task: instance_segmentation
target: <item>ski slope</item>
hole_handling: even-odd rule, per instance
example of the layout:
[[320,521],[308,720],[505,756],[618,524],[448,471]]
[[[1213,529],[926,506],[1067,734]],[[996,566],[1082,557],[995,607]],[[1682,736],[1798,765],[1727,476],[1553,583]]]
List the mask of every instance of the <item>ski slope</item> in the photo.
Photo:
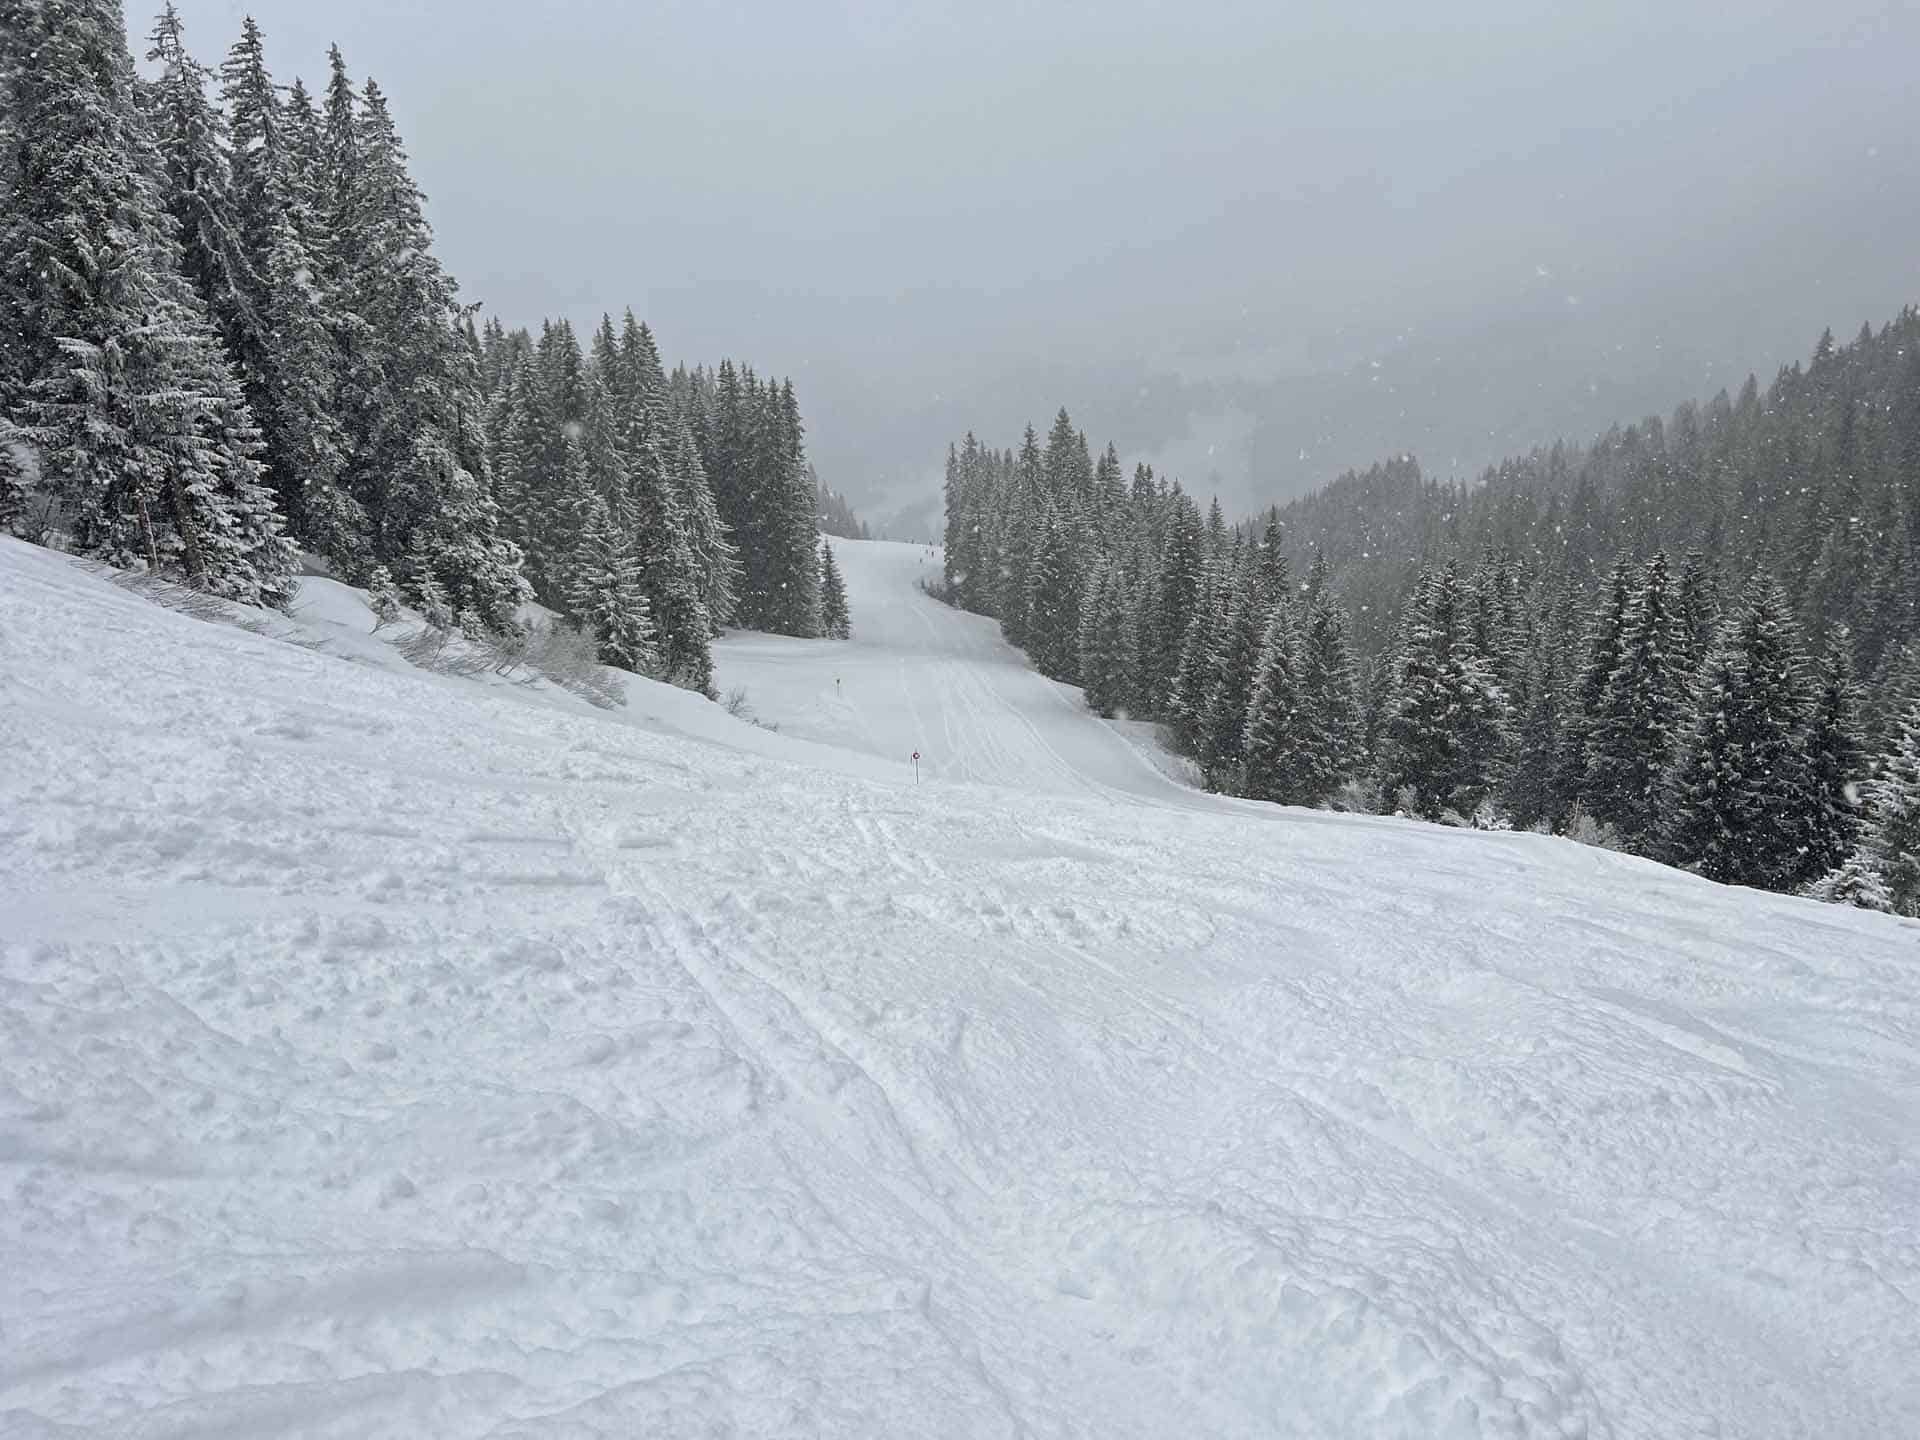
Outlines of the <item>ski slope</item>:
[[940,577],[939,553],[924,546],[882,542],[836,543],[855,616],[851,642],[803,641],[760,634],[735,635],[716,647],[718,686],[744,689],[751,706],[787,733],[899,762],[919,751],[922,776],[992,785],[1024,792],[1139,799],[1186,808],[1221,808],[1215,799],[1170,779],[1120,728],[1091,716],[1074,691],[1043,678],[999,633],[997,621],[954,610],[921,591],[920,584]]
[[255,633],[166,611],[55,554],[0,541],[0,1437],[657,1436],[1909,1437],[1920,1433],[1920,925],[1733,889],[1567,842],[1215,802],[1170,790],[1129,741],[1023,670],[980,623],[925,603],[911,547],[842,545],[858,637],[850,646],[730,639],[720,666],[778,733],[645,681],[612,713],[554,691],[411,670],[369,628],[354,592],[308,581],[298,614]]

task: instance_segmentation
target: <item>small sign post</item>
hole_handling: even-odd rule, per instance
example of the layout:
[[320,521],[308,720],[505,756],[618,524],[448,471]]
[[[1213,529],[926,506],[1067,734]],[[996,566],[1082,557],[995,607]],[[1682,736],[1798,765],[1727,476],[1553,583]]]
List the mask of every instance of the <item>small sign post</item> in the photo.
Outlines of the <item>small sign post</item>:
[[911,759],[913,764],[916,783],[918,783],[918,762],[920,758],[920,752],[916,750],[912,752]]

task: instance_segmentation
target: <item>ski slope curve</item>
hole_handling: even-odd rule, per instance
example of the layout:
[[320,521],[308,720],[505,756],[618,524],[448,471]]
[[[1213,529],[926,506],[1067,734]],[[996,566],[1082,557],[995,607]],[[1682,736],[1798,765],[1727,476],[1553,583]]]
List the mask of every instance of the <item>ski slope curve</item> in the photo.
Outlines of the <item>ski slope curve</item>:
[[[296,615],[251,632],[162,610],[60,556],[0,539],[0,1436],[408,1436],[1905,1437],[1920,1425],[1920,925],[1734,889],[1554,839],[1236,806],[1179,811],[1098,756],[1076,774],[1086,725],[914,782],[881,718],[842,737],[764,696],[777,734],[639,680],[621,713],[535,689],[425,673],[393,661],[352,591],[311,581]],[[928,664],[1000,664],[969,619],[929,610]],[[923,713],[978,681],[977,717],[1026,693],[978,674],[893,682]],[[817,695],[860,662],[857,645],[786,665],[793,694]],[[872,684],[915,643],[867,614]],[[847,552],[860,607],[905,563]]]

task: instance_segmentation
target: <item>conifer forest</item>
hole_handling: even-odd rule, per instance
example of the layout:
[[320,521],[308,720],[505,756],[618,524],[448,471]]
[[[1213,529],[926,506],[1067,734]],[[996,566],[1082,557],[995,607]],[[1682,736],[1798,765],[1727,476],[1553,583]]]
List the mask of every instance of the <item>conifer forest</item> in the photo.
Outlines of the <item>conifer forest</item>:
[[1920,875],[1908,840],[1920,815],[1920,567],[1920,313],[1911,309],[1844,345],[1823,334],[1809,361],[1710,400],[1507,460],[1470,483],[1432,481],[1409,456],[1341,476],[1315,495],[1235,521],[1142,464],[1127,475],[1112,445],[1097,458],[1063,409],[1042,441],[1029,426],[1017,449],[997,450],[970,435],[946,459],[944,597],[991,617],[1044,673],[1083,687],[1090,708],[1159,721],[1212,789],[1262,800],[1553,831],[1658,859],[1722,881],[1920,915]]
[[591,636],[604,663],[707,691],[712,637],[731,624],[802,636],[825,634],[816,489],[794,386],[731,361],[667,370],[653,334],[630,310],[605,316],[584,344],[565,320],[511,331],[464,300],[443,267],[384,92],[333,48],[317,87],[269,73],[262,30],[249,18],[216,68],[198,58],[171,3],[155,19],[138,70],[115,2],[11,0],[0,12],[0,133],[9,163],[0,180],[0,282],[12,320],[0,337],[0,516],[16,533],[248,604],[285,604],[300,553],[345,581],[401,595],[441,628],[513,637],[534,601]]

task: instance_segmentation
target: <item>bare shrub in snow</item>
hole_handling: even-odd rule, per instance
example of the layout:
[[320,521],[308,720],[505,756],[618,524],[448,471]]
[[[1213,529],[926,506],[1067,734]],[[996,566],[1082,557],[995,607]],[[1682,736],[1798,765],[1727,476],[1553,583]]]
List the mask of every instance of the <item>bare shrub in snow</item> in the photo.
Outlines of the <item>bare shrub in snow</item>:
[[749,702],[746,690],[742,687],[734,687],[725,694],[722,703],[728,714],[764,730],[777,733],[780,727],[775,723],[761,720]]
[[1468,813],[1464,814],[1450,807],[1442,812],[1439,823],[1457,828],[1466,828],[1484,831],[1511,830],[1511,825],[1497,809],[1490,798],[1484,798]]
[[1627,848],[1617,831],[1611,826],[1595,819],[1580,805],[1576,803],[1562,832],[1566,838],[1598,848],[1626,853]]
[[1383,814],[1386,800],[1379,782],[1372,777],[1345,780],[1328,799],[1327,808],[1337,812],[1370,815]]
[[447,630],[428,624],[408,634],[395,642],[394,648],[408,663],[427,669],[438,670],[440,659],[451,636]]
[[528,633],[522,664],[546,680],[603,708],[615,708],[625,702],[620,685],[599,662],[597,643],[591,634],[558,620],[535,624]]

